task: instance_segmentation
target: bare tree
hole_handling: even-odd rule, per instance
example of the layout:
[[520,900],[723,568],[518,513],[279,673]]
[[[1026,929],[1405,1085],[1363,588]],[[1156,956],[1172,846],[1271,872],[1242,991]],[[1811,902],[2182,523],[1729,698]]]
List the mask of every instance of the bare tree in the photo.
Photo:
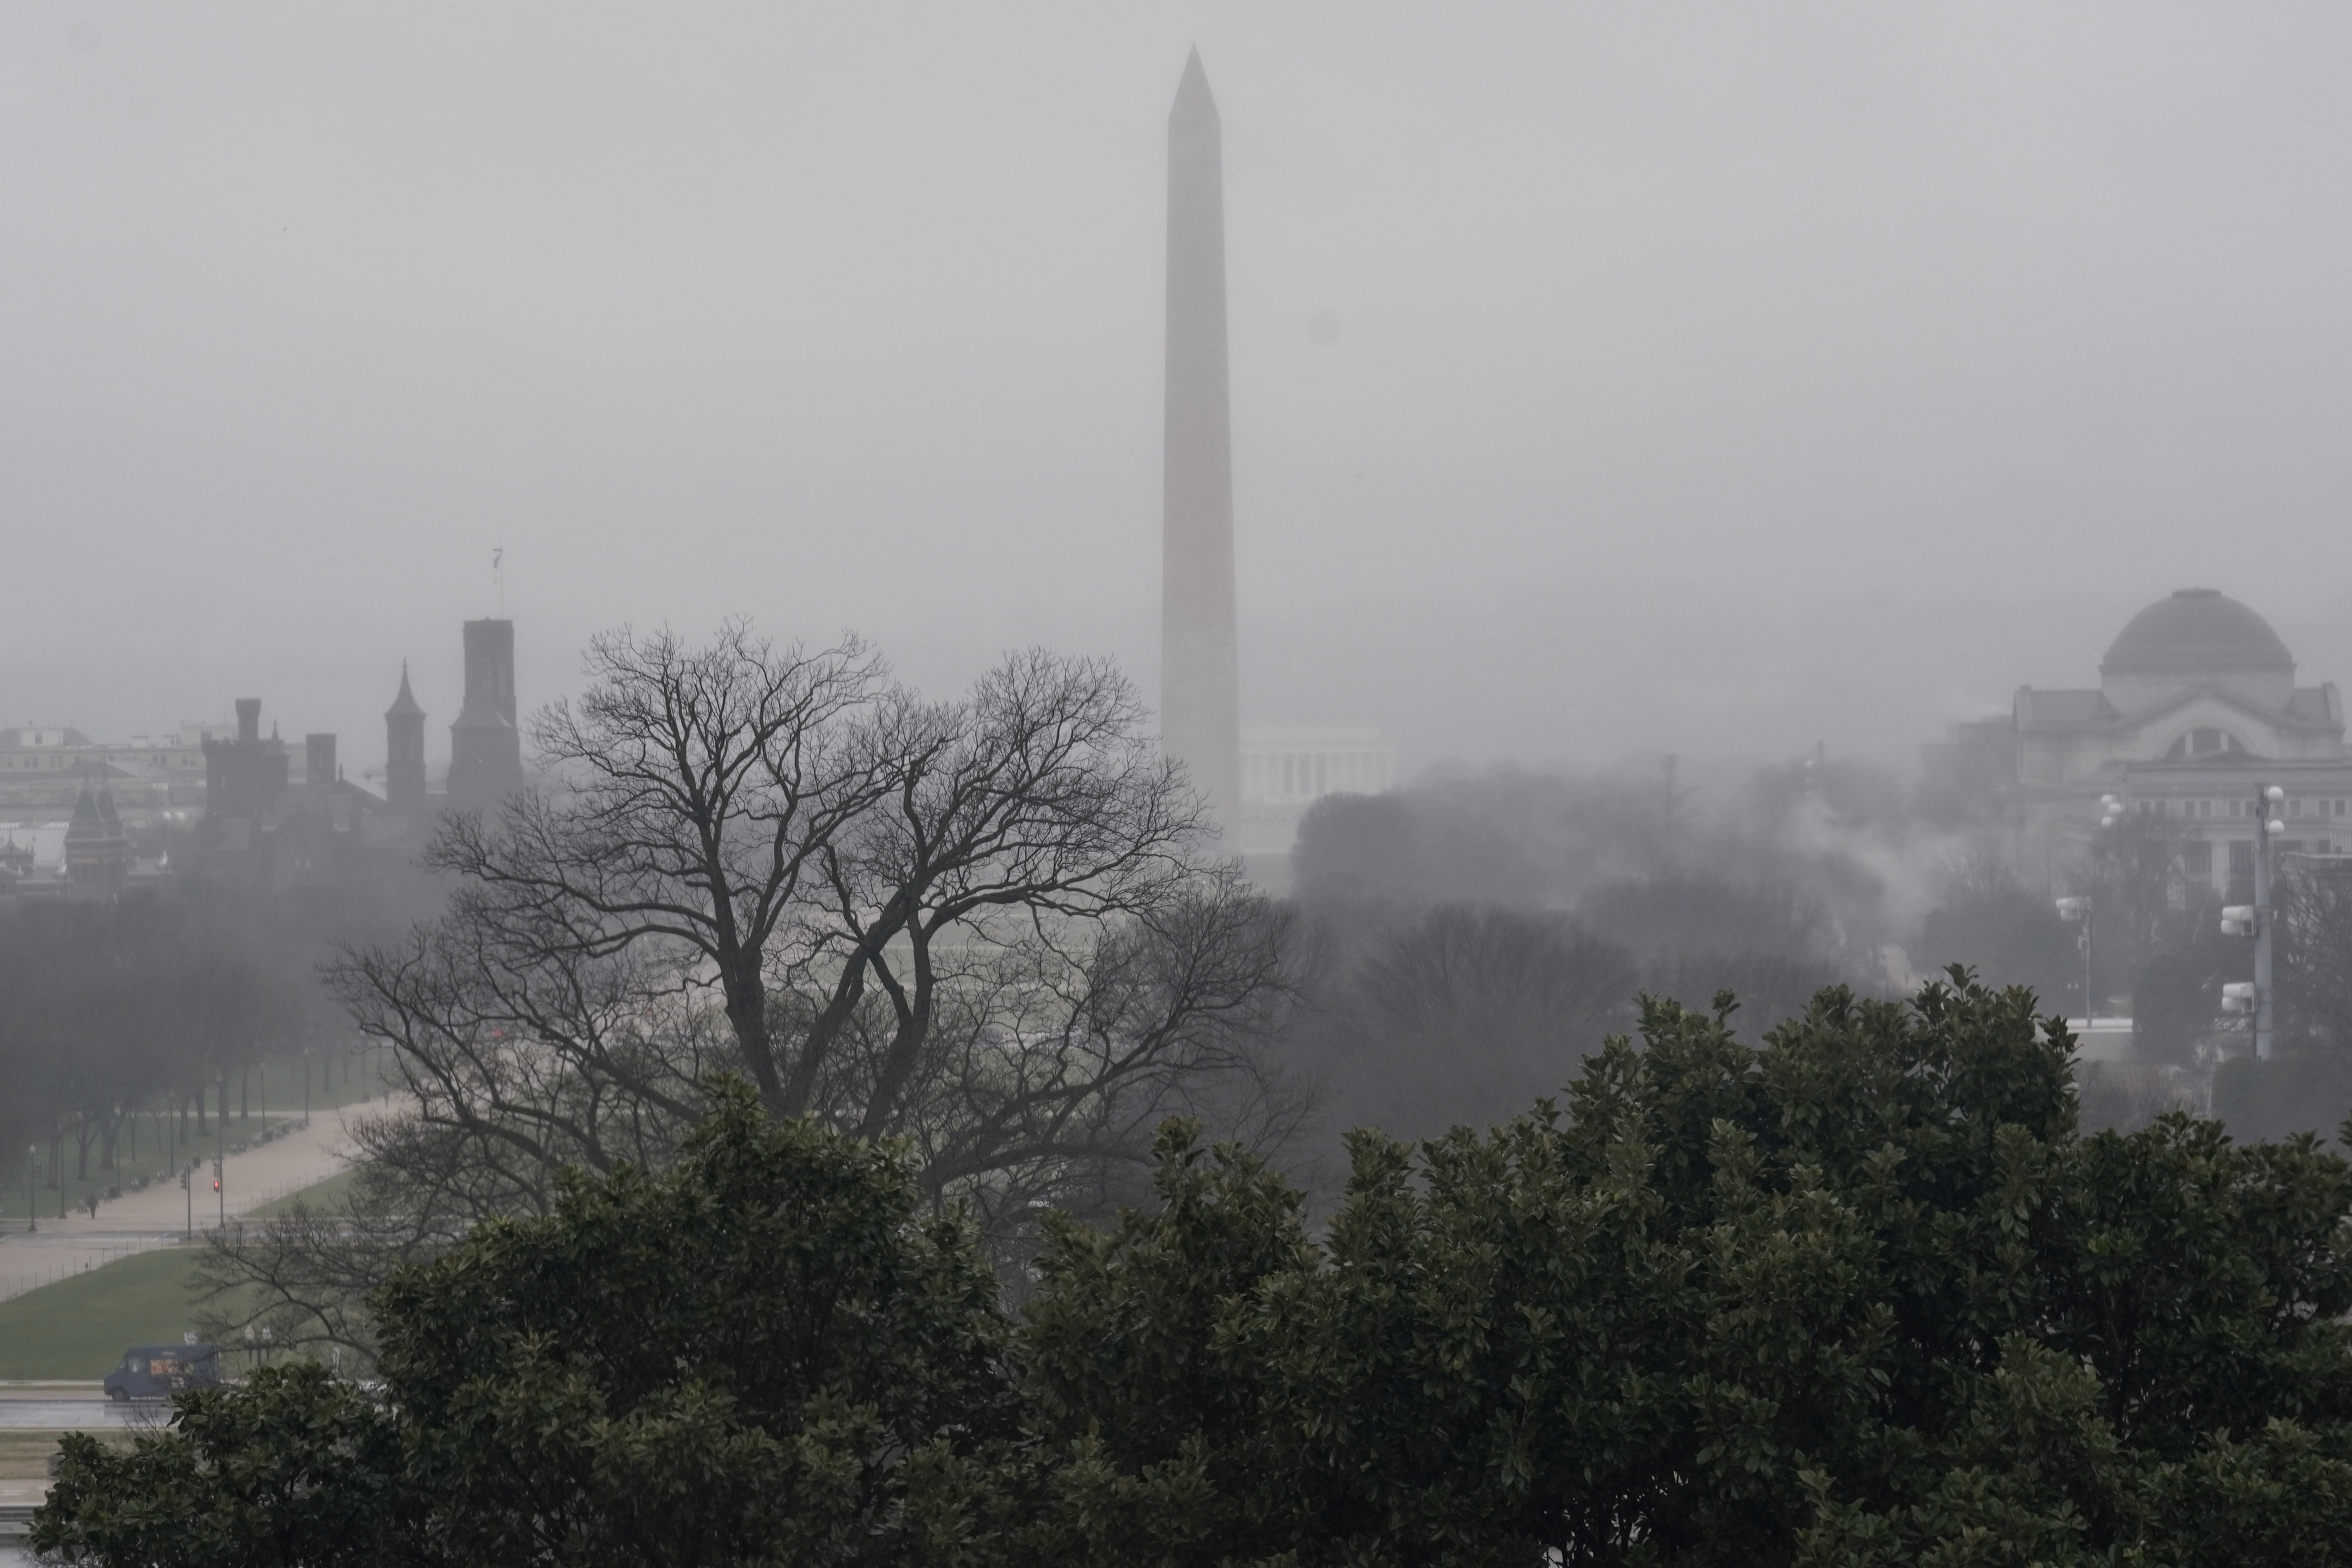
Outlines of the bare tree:
[[887,757],[891,787],[881,805],[825,849],[825,908],[805,925],[806,946],[791,967],[791,988],[816,1006],[781,1102],[786,1112],[808,1111],[845,1026],[872,986],[886,996],[893,1026],[853,1125],[873,1136],[894,1123],[940,1009],[940,943],[952,938],[1037,948],[1046,962],[1076,962],[1109,924],[1131,918],[1150,927],[1213,887],[1226,902],[1245,896],[1230,878],[1213,879],[1204,852],[1213,830],[1175,763],[1157,755],[1145,731],[1146,714],[1131,686],[1108,660],[1072,659],[1034,650],[1008,658],[961,702],[937,707],[905,704],[888,712],[872,753]]
[[[1068,929],[1045,941],[1031,928],[951,944],[933,966],[936,1005],[920,1049],[900,1073],[891,1114],[876,1131],[910,1142],[926,1185],[936,1198],[968,1195],[986,1213],[1015,1213],[1039,1204],[1087,1206],[1080,1194],[1103,1188],[1108,1168],[1135,1159],[1165,1115],[1202,1113],[1260,1146],[1280,1143],[1297,1126],[1306,1101],[1260,1055],[1291,990],[1284,959],[1286,917],[1243,887],[1234,869],[1216,867],[1183,895],[1119,919],[1078,948]],[[903,1030],[895,1005],[875,1009],[871,1034],[845,1031],[835,1058],[842,1084],[819,1083],[820,1102],[872,1112],[875,1083],[899,1068]]]
[[689,649],[667,627],[642,637],[625,627],[593,638],[586,656],[590,685],[576,705],[562,700],[533,718],[532,738],[557,784],[552,794],[520,793],[496,816],[453,816],[428,852],[428,862],[462,879],[452,922],[480,930],[507,963],[593,959],[659,942],[698,954],[718,985],[747,1071],[774,1110],[791,1109],[768,1022],[769,949],[782,925],[804,910],[813,869],[898,782],[899,759],[888,749],[909,703],[886,688],[880,660],[856,637],[817,653],[768,644],[740,621],[726,624],[708,648]]
[[2352,877],[2334,868],[2294,868],[2276,878],[2272,897],[2277,911],[2277,982],[2282,1033],[2305,1049],[2324,1049],[2352,1056]]
[[479,1214],[544,1208],[555,1171],[571,1164],[604,1172],[622,1161],[658,1165],[703,1108],[703,1086],[715,1072],[737,1068],[741,1058],[722,1018],[677,979],[677,960],[655,942],[609,953],[587,953],[541,940],[512,941],[514,923],[486,921],[472,908],[460,916],[418,929],[400,944],[350,953],[331,969],[329,980],[362,1035],[393,1046],[391,1071],[415,1104],[404,1120],[370,1124],[361,1141],[372,1162],[409,1173],[403,1188],[425,1207]]
[[606,634],[590,645],[588,690],[532,722],[550,783],[488,816],[452,816],[429,853],[457,882],[446,915],[398,942],[344,952],[329,980],[362,1034],[388,1045],[415,1110],[362,1135],[380,1208],[345,1226],[224,1241],[215,1261],[222,1301],[240,1277],[340,1343],[346,1334],[271,1282],[352,1279],[352,1237],[399,1237],[387,1259],[475,1219],[543,1207],[562,1167],[664,1161],[721,1071],[745,1074],[775,1115],[808,1115],[864,1136],[908,1139],[935,1201],[967,1200],[1007,1235],[1028,1225],[1031,1208],[1113,1194],[1163,1114],[1202,1111],[1264,1143],[1297,1128],[1304,1099],[1262,1050],[1289,994],[1282,916],[1214,854],[1214,830],[1178,765],[1158,754],[1132,686],[1108,662],[1029,651],[1009,657],[957,701],[929,703],[889,683],[877,658],[855,639],[816,653],[772,647],[737,622],[698,649],[666,632]]

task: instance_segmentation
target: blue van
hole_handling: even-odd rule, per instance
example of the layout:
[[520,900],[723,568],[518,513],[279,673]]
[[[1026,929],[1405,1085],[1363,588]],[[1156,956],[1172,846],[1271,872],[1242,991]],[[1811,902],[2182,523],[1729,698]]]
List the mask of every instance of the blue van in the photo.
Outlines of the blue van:
[[219,1348],[207,1342],[131,1347],[117,1368],[104,1378],[104,1389],[110,1401],[161,1398],[197,1386],[221,1383]]

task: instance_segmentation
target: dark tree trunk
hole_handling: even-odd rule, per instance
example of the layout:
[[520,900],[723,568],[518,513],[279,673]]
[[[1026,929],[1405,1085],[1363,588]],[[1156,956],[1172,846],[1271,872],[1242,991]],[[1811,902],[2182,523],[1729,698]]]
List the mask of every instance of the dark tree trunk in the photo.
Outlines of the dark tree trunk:
[[777,1071],[766,1016],[765,977],[757,953],[730,965],[725,988],[726,1011],[746,1068],[753,1079],[763,1102],[772,1114],[784,1114],[785,1091]]

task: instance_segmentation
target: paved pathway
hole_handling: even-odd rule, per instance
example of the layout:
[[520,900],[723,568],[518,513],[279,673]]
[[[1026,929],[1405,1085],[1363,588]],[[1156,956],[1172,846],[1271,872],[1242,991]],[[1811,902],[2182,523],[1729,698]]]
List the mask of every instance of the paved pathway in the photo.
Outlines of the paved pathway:
[[[0,1300],[138,1252],[183,1241],[189,1221],[189,1198],[173,1180],[101,1204],[95,1218],[79,1212],[67,1218],[41,1217],[37,1234],[12,1233],[0,1239]],[[218,1223],[224,1210],[231,1220],[343,1170],[352,1149],[350,1126],[391,1109],[383,1100],[312,1114],[309,1127],[226,1157],[222,1194],[213,1194],[208,1161],[194,1175],[194,1225],[199,1232]]]
[[51,1432],[107,1430],[160,1425],[171,1411],[167,1401],[142,1401],[118,1404],[102,1398],[89,1399],[0,1399],[0,1429]]

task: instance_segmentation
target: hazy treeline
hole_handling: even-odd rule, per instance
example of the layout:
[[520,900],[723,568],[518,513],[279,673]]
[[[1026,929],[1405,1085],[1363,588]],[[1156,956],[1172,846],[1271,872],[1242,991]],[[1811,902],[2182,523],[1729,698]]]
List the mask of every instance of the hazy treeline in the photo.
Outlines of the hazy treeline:
[[[191,871],[100,902],[54,899],[16,900],[0,910],[0,1146],[14,1155],[5,1169],[16,1173],[28,1145],[43,1148],[44,1185],[168,1168],[178,1157],[169,1151],[130,1147],[137,1118],[156,1113],[200,1126],[226,1110],[247,1068],[265,1057],[356,1039],[347,1019],[320,987],[316,965],[343,942],[391,931],[432,889],[391,860],[373,878],[279,889],[236,876]],[[154,841],[184,862],[201,858],[184,833]]]
[[1328,796],[1307,814],[1294,855],[1307,1003],[1293,1036],[1298,1061],[1318,1085],[1328,1131],[1368,1123],[1410,1136],[1489,1123],[1567,1080],[1580,1057],[1626,1023],[1640,991],[1705,1007],[1718,989],[1738,996],[1736,1024],[1752,1039],[1831,982],[1885,995],[1958,963],[1993,984],[2028,986],[2047,1012],[2082,1016],[2086,989],[2081,928],[2060,916],[2056,897],[2087,894],[2095,910],[2088,988],[2098,1014],[2133,1017],[2130,1072],[2087,1080],[2088,1113],[2102,1124],[2137,1125],[2179,1100],[2209,1104],[2248,1137],[2334,1130],[2352,1110],[2352,885],[2339,874],[2288,863],[2278,877],[2278,1060],[2265,1069],[2215,1060],[2250,1052],[2244,1020],[2221,1013],[2222,985],[2252,977],[2252,942],[2220,931],[2221,895],[2184,873],[2163,823],[2120,822],[2074,862],[2024,867],[1996,817],[1864,763],[1813,760],[1678,786],[1672,769],[1577,777],[1515,769],[1440,779],[1379,796]]
[[[2076,936],[1981,825],[1973,828],[1877,768],[1821,760],[1679,784],[1670,770],[1581,778],[1510,769],[1318,803],[1300,828],[1292,897],[1273,900],[1238,876],[1181,769],[1160,755],[1134,689],[1106,662],[1025,651],[946,700],[907,689],[866,644],[774,645],[737,623],[705,643],[623,629],[591,644],[583,691],[533,718],[541,784],[492,814],[449,816],[423,858],[449,890],[437,913],[397,935],[342,943],[326,973],[347,1026],[381,1047],[413,1109],[361,1127],[362,1177],[341,1202],[218,1238],[206,1275],[215,1332],[267,1322],[282,1343],[375,1348],[363,1300],[397,1265],[437,1254],[483,1221],[550,1211],[564,1170],[667,1165],[728,1075],[750,1081],[767,1114],[899,1143],[931,1208],[970,1207],[1008,1282],[1024,1280],[1047,1210],[1099,1217],[1140,1194],[1153,1127],[1188,1114],[1291,1173],[1323,1215],[1341,1199],[1341,1136],[1360,1126],[1408,1140],[1495,1125],[1570,1082],[1647,994],[1714,1014],[1752,1043],[1829,987],[1885,998],[1957,962],[1994,985],[2031,985],[2046,1014],[2080,1009]],[[2243,947],[2226,944],[2157,836],[2124,829],[2072,876],[2099,892],[2098,989],[2137,991],[2149,1064],[2194,1059]],[[2325,932],[2352,924],[2315,884],[2284,966],[2295,1038],[2328,1042],[2352,1008],[2322,1005]],[[2101,1124],[2147,1121],[2161,1095],[2095,1110]],[[2284,1070],[2247,1092],[2282,1093]]]
[[1293,854],[1307,1002],[1294,1030],[1298,1062],[1318,1086],[1326,1128],[1375,1125],[1400,1136],[1431,1136],[1456,1124],[1486,1126],[1563,1085],[1606,1035],[1629,1027],[1642,991],[1706,1007],[1718,990],[1738,994],[1737,1026],[1752,1038],[1831,983],[1882,993],[1905,978],[1888,968],[1922,898],[1913,861],[1945,846],[1947,837],[1916,820],[1894,779],[1860,764],[1799,763],[1688,789],[1669,772],[1580,778],[1516,769],[1439,781],[1379,796],[1330,795],[1308,811]]

